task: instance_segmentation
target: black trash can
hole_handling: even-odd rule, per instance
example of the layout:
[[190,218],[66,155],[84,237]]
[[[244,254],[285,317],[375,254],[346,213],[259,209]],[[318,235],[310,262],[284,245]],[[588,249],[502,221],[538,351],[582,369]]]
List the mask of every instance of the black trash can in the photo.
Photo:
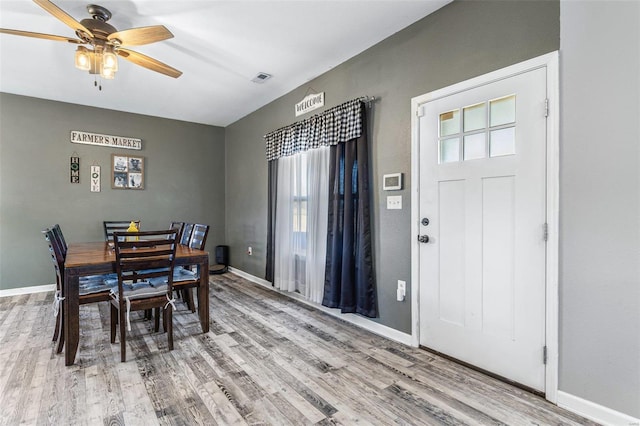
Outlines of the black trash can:
[[229,246],[223,245],[218,245],[215,249],[215,264],[211,266],[209,270],[211,274],[220,274],[224,273],[228,271],[229,259]]

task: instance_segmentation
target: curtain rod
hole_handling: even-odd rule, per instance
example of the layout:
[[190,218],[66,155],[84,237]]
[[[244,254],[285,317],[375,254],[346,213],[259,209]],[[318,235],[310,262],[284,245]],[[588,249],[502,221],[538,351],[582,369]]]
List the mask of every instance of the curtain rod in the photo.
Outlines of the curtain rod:
[[375,96],[362,96],[358,98],[357,99],[367,104],[368,107],[371,107],[373,103],[377,100]]

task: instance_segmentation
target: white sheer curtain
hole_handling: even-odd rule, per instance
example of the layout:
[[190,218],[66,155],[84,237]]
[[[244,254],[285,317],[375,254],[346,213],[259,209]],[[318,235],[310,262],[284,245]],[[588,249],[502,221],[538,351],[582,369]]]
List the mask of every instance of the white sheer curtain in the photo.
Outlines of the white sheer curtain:
[[318,303],[322,302],[324,286],[327,230],[329,169],[330,150],[327,146],[278,159],[278,165],[275,250],[275,270],[274,283],[275,287],[285,291],[298,291],[309,300]]

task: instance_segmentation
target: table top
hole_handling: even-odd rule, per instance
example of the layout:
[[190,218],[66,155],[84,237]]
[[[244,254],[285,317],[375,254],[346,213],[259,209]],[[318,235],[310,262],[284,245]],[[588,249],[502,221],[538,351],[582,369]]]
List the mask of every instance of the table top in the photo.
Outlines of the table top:
[[[104,240],[99,242],[91,242],[71,243],[68,247],[65,263],[65,268],[72,268],[100,264],[107,264],[115,262],[115,250],[109,246]],[[209,254],[207,251],[190,248],[184,245],[178,244],[176,250],[176,259],[189,259],[197,264],[198,259],[205,256],[208,258]]]

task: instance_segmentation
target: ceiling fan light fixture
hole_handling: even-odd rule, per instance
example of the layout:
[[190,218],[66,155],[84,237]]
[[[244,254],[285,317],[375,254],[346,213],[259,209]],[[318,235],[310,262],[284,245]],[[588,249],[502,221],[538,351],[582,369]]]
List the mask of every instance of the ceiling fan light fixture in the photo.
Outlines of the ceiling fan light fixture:
[[85,71],[89,71],[91,67],[91,53],[86,47],[82,46],[78,46],[75,53],[75,66],[79,69]]
[[111,68],[105,67],[104,61],[103,63],[102,61],[100,68],[100,74],[103,79],[111,80],[115,78],[115,70]]
[[117,57],[112,46],[107,46],[104,50],[102,57],[102,65],[104,69],[111,70],[114,74],[118,69],[118,64]]

